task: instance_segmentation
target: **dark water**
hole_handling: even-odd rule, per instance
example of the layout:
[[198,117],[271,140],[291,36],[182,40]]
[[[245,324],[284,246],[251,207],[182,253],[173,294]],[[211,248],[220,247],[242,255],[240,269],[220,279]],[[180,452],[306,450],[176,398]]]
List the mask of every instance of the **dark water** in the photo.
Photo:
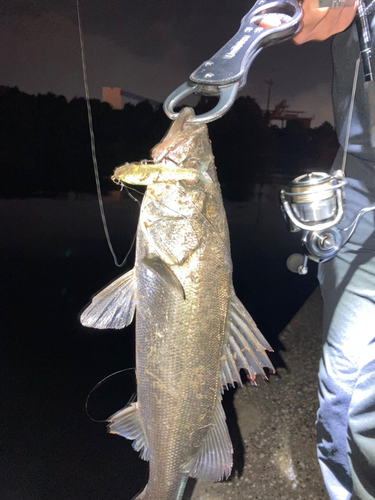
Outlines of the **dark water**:
[[[126,439],[106,434],[105,424],[92,422],[85,413],[85,401],[89,392],[97,382],[109,374],[134,365],[134,330],[132,325],[123,331],[98,332],[80,327],[78,315],[93,293],[121,273],[114,265],[104,240],[96,200],[12,200],[0,201],[2,233],[5,237],[1,248],[2,282],[0,353],[2,418],[0,422],[1,496],[2,500],[96,500],[103,499],[130,500],[147,482],[147,465],[139,459]],[[316,286],[315,269],[306,278],[295,275],[286,270],[285,261],[289,254],[300,250],[300,244],[287,232],[280,214],[274,188],[267,187],[260,198],[258,194],[252,203],[227,205],[230,227],[236,291],[276,351],[282,347],[276,338]],[[98,419],[105,418],[125,404],[132,391],[132,372],[127,372],[110,381],[95,393],[90,401],[90,412]],[[107,201],[110,229],[118,253],[125,254],[133,237],[137,219],[137,205],[127,202]],[[278,364],[277,351],[272,361]]]

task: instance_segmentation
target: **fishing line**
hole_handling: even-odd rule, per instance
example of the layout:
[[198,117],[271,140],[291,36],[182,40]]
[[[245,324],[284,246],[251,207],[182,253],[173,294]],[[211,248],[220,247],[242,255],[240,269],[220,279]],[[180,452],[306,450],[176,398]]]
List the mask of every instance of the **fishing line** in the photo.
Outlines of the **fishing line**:
[[[131,251],[134,245],[136,234],[134,237],[130,248],[120,265],[119,263],[113,247],[109,233],[103,202],[103,200],[100,183],[96,151],[96,147],[93,126],[92,113],[89,95],[87,72],[83,35],[79,5],[79,0],[76,0],[76,5],[77,15],[79,34],[84,85],[85,95],[89,126],[91,150],[94,169],[96,187],[101,218],[106,239],[109,249],[113,257],[115,265],[120,268],[124,266]],[[133,197],[130,197],[134,200],[140,202]],[[128,189],[127,192],[129,194]]]
[[[89,412],[88,407],[88,403],[91,396],[94,391],[95,391],[101,386],[118,375],[125,372],[130,371],[135,371],[135,368],[126,368],[128,369],[123,369],[113,373],[107,376],[97,383],[90,391],[86,399],[85,406],[85,410],[87,415],[92,421],[101,423],[106,422],[107,422],[110,417],[110,416],[107,418],[103,420],[99,420],[92,417]],[[129,399],[125,407],[128,406],[133,403],[136,399],[136,393],[133,393],[133,394]]]
[[369,16],[375,11],[375,0],[371,0],[373,1],[365,8],[365,13],[368,17]]
[[[226,247],[225,243],[222,237],[219,233],[218,231],[207,217],[196,205],[191,199],[188,195],[186,191],[180,186],[182,185],[177,185],[177,181],[168,181],[173,185],[187,198],[188,198],[189,203],[193,206],[197,213],[200,215],[210,228],[213,235],[218,237],[221,242],[222,242],[224,247]],[[193,231],[198,232],[196,230],[192,225]],[[185,218],[187,218],[186,215]]]
[[[208,226],[213,235],[219,238],[219,239],[223,244],[223,246],[226,246],[224,240],[209,220],[196,205],[190,198],[185,190],[175,181],[170,180],[165,184],[169,184],[177,188],[179,192],[183,194],[188,199],[189,203],[193,206],[197,214],[202,217],[204,221]],[[151,196],[147,190],[144,194],[136,189],[132,187],[126,186],[122,180],[117,183],[123,188],[130,190],[147,197],[154,201],[159,205],[169,210],[174,213],[179,217],[185,219],[190,225],[195,233],[199,233],[193,225],[189,217],[174,209],[162,202],[158,199]],[[177,166],[179,165],[175,162],[174,162]]]

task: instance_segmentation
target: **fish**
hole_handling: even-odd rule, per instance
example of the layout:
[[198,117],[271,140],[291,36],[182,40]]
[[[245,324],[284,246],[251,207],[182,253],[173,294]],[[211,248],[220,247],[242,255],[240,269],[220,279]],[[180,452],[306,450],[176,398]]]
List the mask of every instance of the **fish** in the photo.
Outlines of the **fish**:
[[136,361],[137,401],[115,413],[108,419],[108,430],[133,441],[133,447],[143,459],[149,461],[149,479],[145,488],[136,500],[181,500],[188,477],[217,482],[230,476],[233,460],[233,449],[222,404],[223,390],[231,386],[242,385],[240,370],[244,368],[250,381],[254,383],[256,375],[266,376],[264,368],[274,371],[266,352],[272,349],[235,293],[232,280],[232,265],[228,226],[208,132],[207,125],[188,123],[195,113],[191,108],[183,108],[165,136],[151,151],[152,161],[126,164],[114,170],[113,180],[119,184],[147,185],[141,207],[137,230],[134,267],[95,296],[80,317],[82,325],[93,328],[123,328],[131,323],[136,310]]

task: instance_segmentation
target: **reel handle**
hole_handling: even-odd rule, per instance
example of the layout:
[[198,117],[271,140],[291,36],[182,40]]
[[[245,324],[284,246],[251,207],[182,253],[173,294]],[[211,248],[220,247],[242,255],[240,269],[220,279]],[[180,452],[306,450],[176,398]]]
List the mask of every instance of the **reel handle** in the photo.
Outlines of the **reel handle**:
[[308,271],[307,265],[308,259],[321,263],[327,262],[337,255],[337,254],[349,240],[353,234],[359,222],[364,215],[375,210],[375,204],[362,208],[356,215],[351,223],[347,227],[340,229],[333,227],[320,231],[307,230],[303,232],[301,240],[307,251],[306,255],[298,254],[292,254],[287,260],[286,265],[290,271],[302,275],[306,275]]
[[306,275],[308,272],[307,263],[308,265],[308,257],[305,253],[305,255],[298,253],[294,253],[289,256],[286,262],[286,267],[287,265],[288,270],[294,273],[298,273],[300,275]]

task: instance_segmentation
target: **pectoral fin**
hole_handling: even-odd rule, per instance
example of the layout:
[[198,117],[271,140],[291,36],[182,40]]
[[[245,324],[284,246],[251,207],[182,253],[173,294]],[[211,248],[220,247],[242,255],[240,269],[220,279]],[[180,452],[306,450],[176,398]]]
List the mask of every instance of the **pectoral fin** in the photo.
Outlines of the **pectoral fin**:
[[149,271],[163,280],[163,282],[179,296],[183,299],[185,299],[185,293],[182,284],[170,268],[163,261],[160,257],[156,256],[155,257],[143,259],[142,263]]
[[127,273],[116,280],[92,298],[92,302],[82,313],[80,319],[82,325],[88,327],[100,329],[120,329],[128,325],[132,322],[135,310],[135,296],[136,292],[135,287],[134,271],[132,270]]
[[118,411],[108,419],[108,431],[111,433],[120,435],[133,441],[132,445],[135,450],[140,452],[140,457],[144,460],[149,460],[149,452],[139,412],[137,403],[133,403],[133,404]]
[[[192,220],[174,217],[174,218],[163,217],[152,223],[147,229],[147,236],[164,260],[170,265],[181,264],[194,253],[201,243],[203,238],[203,231],[196,231]],[[170,235],[170,238],[165,238],[166,233]]]
[[249,313],[233,292],[233,294],[229,304],[226,323],[226,341],[224,346],[220,377],[220,383],[223,387],[230,385],[234,386],[235,381],[238,385],[242,386],[241,378],[239,373],[241,368],[245,369],[251,382],[255,384],[255,377],[259,374],[266,378],[263,368],[268,367],[272,373],[274,369],[265,351],[272,351],[272,349],[259,330]]
[[184,467],[184,471],[188,472],[189,476],[209,481],[219,481],[230,476],[233,462],[233,449],[226,422],[225,414],[221,402],[220,398],[218,398],[217,405],[214,415],[212,425],[197,455]]

